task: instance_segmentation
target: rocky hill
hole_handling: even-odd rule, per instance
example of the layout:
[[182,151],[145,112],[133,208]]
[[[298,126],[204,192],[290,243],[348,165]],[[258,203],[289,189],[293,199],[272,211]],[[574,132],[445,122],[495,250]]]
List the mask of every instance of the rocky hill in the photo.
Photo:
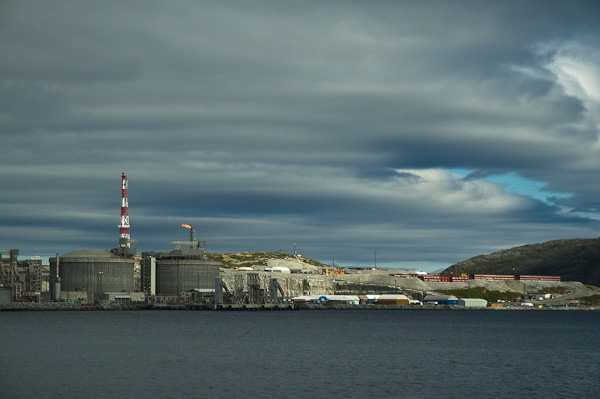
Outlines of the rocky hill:
[[480,255],[458,263],[447,268],[443,273],[510,274],[535,275],[549,275],[560,276],[563,281],[578,281],[588,285],[600,286],[600,238],[595,239],[566,239],[550,241],[544,243],[525,245],[485,255]]
[[[444,282],[425,282],[417,278],[400,278],[397,274],[411,274],[410,270],[347,270],[342,274],[328,274],[323,272],[328,266],[312,259],[280,252],[243,252],[223,254],[207,253],[208,258],[221,261],[221,276],[229,288],[245,284],[243,277],[250,268],[255,271],[261,282],[265,287],[269,278],[278,278],[287,296],[339,294],[338,295],[384,294],[402,293],[417,300],[430,293],[440,293],[465,297],[474,295],[492,302],[499,300],[511,301],[521,296],[525,291],[551,293],[556,296],[555,302],[562,304],[580,301],[591,303],[600,303],[598,288],[584,286],[579,280],[595,286],[593,275],[598,281],[598,262],[600,251],[600,240],[563,240],[515,248],[489,255],[473,258],[453,266],[458,273],[561,275],[564,282],[533,282],[505,281],[472,280],[468,283]],[[284,274],[267,271],[267,267],[288,267],[293,273]],[[540,266],[540,259],[544,259],[546,266]],[[581,265],[592,264],[589,270]],[[447,271],[454,272],[451,267]]]
[[242,267],[251,267],[270,266],[268,267],[283,266],[292,269],[298,269],[304,272],[313,272],[320,271],[328,266],[322,263],[312,259],[304,257],[300,255],[295,256],[282,252],[239,252],[235,253],[222,254],[218,253],[206,253],[207,257],[212,260],[216,260],[221,262],[221,267],[227,269],[236,269]]

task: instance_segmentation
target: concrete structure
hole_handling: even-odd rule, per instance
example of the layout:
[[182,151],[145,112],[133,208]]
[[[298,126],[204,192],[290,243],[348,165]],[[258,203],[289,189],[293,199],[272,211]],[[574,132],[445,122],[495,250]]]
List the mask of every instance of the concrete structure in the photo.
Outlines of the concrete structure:
[[10,303],[12,298],[12,291],[10,288],[0,287],[0,303]]
[[[143,252],[142,282],[146,285],[142,288],[149,294],[154,293],[159,296],[177,296],[194,289],[214,289],[215,280],[220,274],[220,262],[210,260],[204,256],[203,246],[192,249],[180,249],[168,252]],[[155,281],[155,286],[151,284]]]
[[83,304],[93,303],[94,301],[89,298],[87,291],[62,291],[60,294],[59,300],[62,302],[76,303]]
[[197,288],[201,289],[212,288],[214,285],[214,280],[219,274],[220,266],[219,262],[214,262],[209,260],[187,259],[183,258],[179,259],[175,258],[170,259],[158,258],[156,262],[156,269],[157,273],[156,282],[157,287],[156,290],[157,295],[178,295],[183,292]]
[[145,302],[145,294],[142,292],[105,292],[103,299],[103,301],[106,301],[110,303],[141,303]]
[[87,292],[88,302],[95,302],[101,299],[104,292],[122,291],[126,292],[135,291],[134,282],[134,259],[122,257],[105,250],[88,249],[76,251],[58,256],[59,265],[57,274],[57,257],[50,257],[50,287],[54,287],[58,275],[61,280],[61,295],[67,291]]
[[[143,257],[141,263],[141,277],[142,291],[148,295],[152,296],[156,295],[156,256],[148,255]],[[141,255],[144,256],[144,254]]]
[[29,302],[40,302],[43,291],[48,292],[47,273],[49,268],[42,266],[42,261],[40,256],[31,256],[27,259],[23,260],[18,259],[19,249],[11,249],[9,250],[0,250],[0,287],[11,290],[11,302],[18,302],[22,301]]
[[[11,249],[9,250],[0,250],[0,284],[5,288],[11,289],[11,301],[18,301],[22,299],[23,283],[19,278],[18,265],[18,261],[19,249]],[[4,253],[10,255],[5,258],[1,255]]]
[[488,301],[484,299],[480,298],[459,298],[459,304],[460,306],[469,307],[487,307],[488,305]]
[[211,260],[206,257],[204,249],[205,242],[196,240],[195,229],[187,224],[181,224],[184,228],[189,229],[189,241],[174,241],[175,250],[167,252],[142,252],[142,268],[141,272],[142,290],[149,295],[166,296],[179,296],[186,295],[191,291],[199,289],[215,289],[215,278],[220,277],[220,262]]

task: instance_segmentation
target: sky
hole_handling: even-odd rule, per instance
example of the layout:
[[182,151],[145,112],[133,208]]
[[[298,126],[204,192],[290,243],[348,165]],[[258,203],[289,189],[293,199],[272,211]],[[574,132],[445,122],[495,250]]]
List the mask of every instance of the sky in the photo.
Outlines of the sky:
[[121,198],[121,173],[128,175],[131,234],[138,252],[173,249],[171,242],[188,238],[188,223],[209,252],[273,251],[294,252],[338,267],[372,266],[433,271],[480,254],[556,239],[600,237],[600,4],[596,1],[267,1],[1,1],[0,5],[0,249],[18,248],[21,255],[50,256],[82,249],[110,249],[118,246]]

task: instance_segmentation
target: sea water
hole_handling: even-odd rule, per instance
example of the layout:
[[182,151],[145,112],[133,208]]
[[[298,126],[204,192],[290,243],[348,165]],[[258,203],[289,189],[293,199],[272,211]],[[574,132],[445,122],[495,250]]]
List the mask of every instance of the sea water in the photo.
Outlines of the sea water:
[[314,310],[310,311],[128,311],[0,312],[0,398],[402,398],[600,398],[600,313],[592,311],[404,311]]

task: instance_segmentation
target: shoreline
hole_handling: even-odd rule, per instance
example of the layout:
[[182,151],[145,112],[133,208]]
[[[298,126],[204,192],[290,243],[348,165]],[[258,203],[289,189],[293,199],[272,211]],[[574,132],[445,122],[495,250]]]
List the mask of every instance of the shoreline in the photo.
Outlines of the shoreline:
[[167,304],[163,303],[159,304],[79,304],[50,302],[46,303],[27,303],[15,302],[0,304],[0,312],[6,312],[15,311],[19,312],[34,311],[125,311],[158,310],[227,311],[278,311],[301,310],[318,310],[325,311],[329,310],[394,311],[518,311],[599,311],[600,307],[596,306],[545,307],[537,308],[513,306],[501,307],[470,307],[443,305],[430,306],[420,305],[386,305],[364,304],[357,305],[339,304],[227,304],[220,305],[208,304],[181,304],[177,303]]

